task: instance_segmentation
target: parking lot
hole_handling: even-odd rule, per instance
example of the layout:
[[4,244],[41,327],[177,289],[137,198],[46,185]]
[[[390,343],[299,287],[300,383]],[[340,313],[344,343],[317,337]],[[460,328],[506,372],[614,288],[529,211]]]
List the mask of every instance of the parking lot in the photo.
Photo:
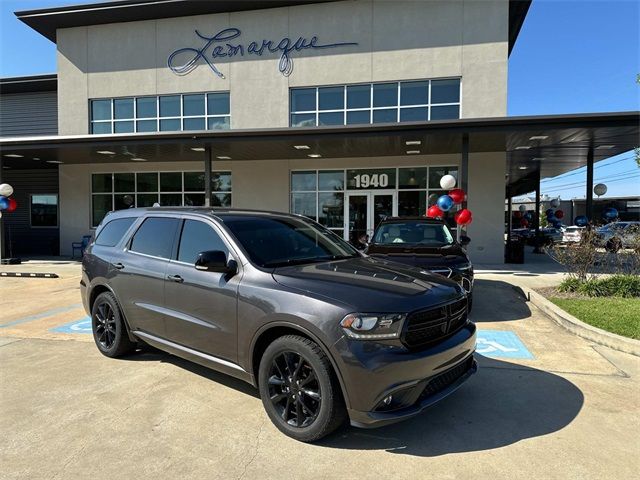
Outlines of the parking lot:
[[255,390],[241,382],[157,351],[148,351],[117,361],[99,355],[88,329],[79,294],[80,265],[76,263],[5,267],[1,270],[56,271],[58,279],[0,278],[1,452],[2,478],[208,478],[492,478],[635,478],[640,466],[640,381],[640,359],[592,344],[563,330],[523,300],[509,282],[509,275],[478,273],[472,317],[480,329],[478,346],[480,371],[455,394],[413,420],[377,430],[363,430],[347,427],[317,444],[301,444],[282,435],[268,420]]

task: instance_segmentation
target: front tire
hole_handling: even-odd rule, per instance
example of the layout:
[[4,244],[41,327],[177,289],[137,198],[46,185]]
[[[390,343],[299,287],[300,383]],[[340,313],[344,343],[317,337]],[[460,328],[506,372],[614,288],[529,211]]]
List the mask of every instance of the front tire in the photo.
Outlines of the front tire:
[[259,390],[265,410],[276,427],[286,435],[303,442],[313,442],[335,431],[346,420],[346,410],[339,384],[328,358],[316,343],[304,337],[293,335],[288,335],[276,339],[266,349],[261,359],[259,369]]
[[114,295],[109,292],[104,292],[99,295],[94,302],[92,309],[91,322],[94,341],[100,352],[107,357],[114,358],[127,354],[134,350],[135,346],[129,339],[123,315],[117,302]]

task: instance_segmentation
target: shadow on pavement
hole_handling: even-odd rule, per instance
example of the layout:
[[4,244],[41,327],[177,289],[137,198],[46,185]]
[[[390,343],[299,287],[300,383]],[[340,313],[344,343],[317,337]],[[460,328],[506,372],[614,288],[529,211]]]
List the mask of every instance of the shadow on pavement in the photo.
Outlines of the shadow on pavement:
[[584,402],[584,395],[574,384],[563,378],[545,371],[478,356],[480,367],[479,372],[456,392],[435,406],[407,421],[378,429],[366,430],[349,427],[317,444],[329,448],[363,450],[383,450],[393,453],[425,457],[434,457],[452,453],[482,451],[503,447],[530,438],[546,435],[560,430],[570,424],[579,413]]
[[524,319],[531,317],[531,312],[523,297],[519,295],[511,284],[502,281],[483,279],[476,279],[474,283],[473,296],[473,307],[470,317],[472,321],[477,323],[484,322],[496,322]]
[[192,362],[154,348],[150,346],[144,346],[134,354],[121,358],[125,361],[143,361],[168,363],[198,375],[212,381],[256,398],[260,398],[258,391],[251,385],[243,381]]

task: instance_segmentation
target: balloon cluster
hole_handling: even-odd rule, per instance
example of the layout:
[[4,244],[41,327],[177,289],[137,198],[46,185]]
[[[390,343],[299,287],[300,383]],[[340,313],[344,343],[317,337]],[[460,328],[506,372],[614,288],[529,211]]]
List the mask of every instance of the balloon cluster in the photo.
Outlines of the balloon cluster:
[[[4,183],[0,185],[0,210],[6,210],[7,212],[11,212],[15,211],[17,207],[17,203],[15,199],[11,197],[14,191],[12,186],[8,184]],[[2,214],[0,211],[0,218]]]
[[584,215],[578,215],[580,216],[576,216],[574,220],[574,223],[576,226],[583,227],[587,226],[588,222],[588,218]]
[[[429,202],[430,206],[427,210],[427,217],[434,218],[442,218],[446,212],[450,211],[454,206],[462,203],[466,197],[466,193],[461,188],[454,188],[456,184],[456,178],[449,174],[443,176],[440,180],[440,185],[443,190],[448,190],[448,193],[440,196],[433,194],[429,196]],[[454,220],[459,225],[469,225],[472,221],[472,213],[467,209],[460,209],[454,215]]]
[[553,199],[550,203],[550,208],[545,211],[546,218],[549,224],[553,225],[555,228],[559,228],[562,224],[562,220],[564,216],[564,212],[558,208],[561,202],[557,199]]

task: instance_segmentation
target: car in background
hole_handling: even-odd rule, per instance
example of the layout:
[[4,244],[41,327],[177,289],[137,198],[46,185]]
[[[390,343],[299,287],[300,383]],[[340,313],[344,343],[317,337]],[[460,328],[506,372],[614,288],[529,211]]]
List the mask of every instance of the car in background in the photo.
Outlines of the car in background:
[[577,226],[569,226],[564,229],[562,236],[562,243],[575,243],[580,241],[582,237],[582,231],[586,228],[584,227]]
[[640,222],[636,221],[627,221],[623,222],[619,221],[610,223],[596,230],[596,244],[601,247],[605,248],[607,251],[615,253],[624,248],[640,248]]
[[[563,233],[560,228],[550,227],[542,228],[541,227],[540,231],[542,238],[543,245],[551,245],[562,242],[563,238]],[[535,236],[535,230],[534,233]]]
[[379,223],[365,252],[371,256],[418,267],[439,274],[452,280],[461,285],[467,293],[469,300],[469,310],[471,309],[474,278],[473,266],[464,248],[471,241],[468,237],[462,236],[459,243],[446,223],[442,220],[423,217],[389,217]]
[[84,254],[80,288],[84,306],[91,319],[93,337],[99,351],[109,358],[134,353],[138,344],[146,344],[241,379],[257,387],[266,413],[280,431],[300,441],[315,441],[334,431],[348,418],[355,427],[376,427],[410,418],[457,390],[478,368],[475,360],[476,326],[468,320],[467,295],[458,284],[424,270],[364,255],[329,230],[306,217],[269,212],[203,208],[156,208],[119,210],[106,216]]

